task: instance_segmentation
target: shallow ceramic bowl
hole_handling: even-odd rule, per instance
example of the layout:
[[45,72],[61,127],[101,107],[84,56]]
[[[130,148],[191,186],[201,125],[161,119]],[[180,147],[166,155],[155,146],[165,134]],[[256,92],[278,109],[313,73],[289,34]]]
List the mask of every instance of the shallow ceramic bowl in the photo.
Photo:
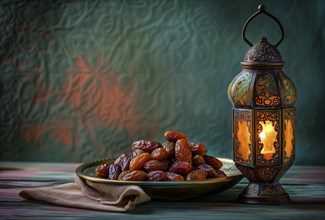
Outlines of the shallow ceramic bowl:
[[102,164],[107,163],[113,163],[115,159],[110,159],[106,160],[98,160],[82,164],[76,169],[76,174],[80,177],[84,179],[89,181],[108,184],[115,185],[137,185],[143,188],[143,189],[150,197],[154,199],[171,200],[181,200],[199,197],[201,196],[224,191],[230,188],[239,182],[243,177],[243,176],[237,169],[232,161],[228,159],[219,159],[223,162],[223,166],[221,169],[227,174],[227,178],[213,178],[201,181],[182,181],[178,182],[162,181],[158,182],[142,181],[124,181],[112,180],[101,178],[95,177],[95,171],[96,167]]

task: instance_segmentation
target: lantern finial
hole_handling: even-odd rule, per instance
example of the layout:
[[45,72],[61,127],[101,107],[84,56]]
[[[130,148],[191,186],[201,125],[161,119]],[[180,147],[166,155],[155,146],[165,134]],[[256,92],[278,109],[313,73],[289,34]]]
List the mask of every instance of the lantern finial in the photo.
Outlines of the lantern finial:
[[266,7],[264,4],[262,4],[258,6],[258,10],[261,11],[265,11]]

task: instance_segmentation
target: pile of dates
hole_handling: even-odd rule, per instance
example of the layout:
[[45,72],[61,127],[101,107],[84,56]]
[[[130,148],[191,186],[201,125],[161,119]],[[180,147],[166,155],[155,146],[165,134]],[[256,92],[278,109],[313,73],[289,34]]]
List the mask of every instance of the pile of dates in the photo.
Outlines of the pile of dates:
[[214,157],[206,154],[207,150],[204,144],[200,143],[188,143],[188,137],[184,134],[174,131],[167,131],[164,136],[167,141],[163,145],[156,141],[146,140],[135,141],[132,145],[133,154],[131,159],[127,154],[123,154],[116,159],[114,163],[110,164],[102,164],[96,168],[96,176],[102,178],[114,180],[131,181],[173,181],[196,180],[204,180],[208,178],[223,178],[227,175],[222,171],[220,169],[223,165],[221,161]]

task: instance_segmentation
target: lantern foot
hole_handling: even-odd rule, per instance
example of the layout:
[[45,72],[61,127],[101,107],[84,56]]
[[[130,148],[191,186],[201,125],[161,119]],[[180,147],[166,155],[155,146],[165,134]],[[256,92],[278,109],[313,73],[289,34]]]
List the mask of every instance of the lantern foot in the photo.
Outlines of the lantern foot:
[[292,202],[288,194],[279,183],[259,182],[261,183],[249,183],[249,184],[239,196],[238,200],[237,201],[241,203],[256,204],[287,204]]

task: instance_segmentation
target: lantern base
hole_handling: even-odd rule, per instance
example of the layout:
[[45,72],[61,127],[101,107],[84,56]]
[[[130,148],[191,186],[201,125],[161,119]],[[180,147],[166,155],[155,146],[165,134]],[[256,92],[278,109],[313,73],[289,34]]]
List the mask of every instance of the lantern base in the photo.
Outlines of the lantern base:
[[243,203],[254,204],[287,204],[292,202],[288,194],[279,183],[268,183],[263,182],[259,183],[249,183],[249,184],[239,196],[237,202]]

